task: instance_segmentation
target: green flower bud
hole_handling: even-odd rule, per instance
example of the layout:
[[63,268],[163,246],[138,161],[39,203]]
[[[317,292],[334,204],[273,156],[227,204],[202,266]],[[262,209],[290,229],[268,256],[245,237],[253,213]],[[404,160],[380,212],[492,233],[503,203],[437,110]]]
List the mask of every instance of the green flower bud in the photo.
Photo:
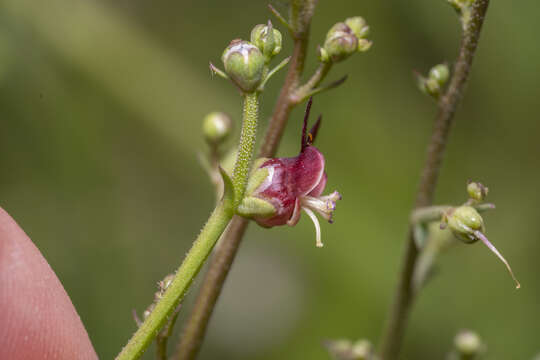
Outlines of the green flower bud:
[[468,330],[464,330],[457,334],[454,340],[454,345],[457,352],[463,357],[469,359],[473,359],[482,352],[483,345],[481,340],[479,336],[474,332]]
[[359,39],[365,38],[369,33],[369,27],[366,22],[362,17],[358,16],[354,17],[352,17],[345,20],[345,24],[351,29],[355,36]]
[[470,206],[460,206],[460,207],[453,209],[451,213],[447,216],[448,227],[456,237],[466,243],[471,243],[478,240],[474,233],[476,231],[484,232],[484,224],[482,218],[476,209]]
[[476,201],[483,201],[487,195],[488,193],[488,188],[483,185],[482,183],[478,182],[469,182],[467,186],[467,191],[469,195],[470,198]]
[[449,69],[447,65],[445,64],[438,64],[430,69],[429,76],[429,78],[434,80],[440,86],[444,86],[448,80],[449,78]]
[[232,41],[224,51],[222,57],[226,73],[230,78],[243,92],[247,93],[254,92],[261,82],[263,70],[265,65],[265,59],[258,47],[247,41],[237,39]]
[[449,78],[449,70],[447,64],[438,64],[430,69],[429,73],[427,78],[422,76],[421,74],[414,72],[417,79],[418,88],[423,92],[437,99],[440,95],[444,86]]
[[373,351],[373,347],[370,341],[365,339],[363,339],[356,341],[352,346],[351,351],[352,359],[359,360],[367,360],[371,359]]
[[232,125],[232,121],[230,117],[226,114],[222,112],[212,112],[207,115],[204,119],[202,128],[204,137],[207,142],[212,145],[218,145],[225,141],[231,133]]
[[268,61],[280,52],[282,47],[282,35],[278,30],[273,28],[271,22],[269,21],[268,25],[260,24],[256,25],[253,29],[251,33],[251,41],[254,45],[258,47]]
[[341,22],[336,24],[328,31],[325,42],[323,47],[327,54],[327,57],[333,62],[338,62],[343,60],[355,53],[358,49],[358,39],[349,26]]

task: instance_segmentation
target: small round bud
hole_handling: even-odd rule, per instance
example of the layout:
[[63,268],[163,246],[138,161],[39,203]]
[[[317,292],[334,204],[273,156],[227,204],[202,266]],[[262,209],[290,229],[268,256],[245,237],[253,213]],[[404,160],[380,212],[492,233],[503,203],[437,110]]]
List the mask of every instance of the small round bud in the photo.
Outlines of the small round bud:
[[212,145],[218,145],[225,141],[231,133],[232,125],[232,121],[230,117],[226,114],[222,112],[212,112],[207,115],[204,119],[202,128],[204,137],[207,142]]
[[358,49],[358,39],[349,26],[341,22],[336,24],[328,31],[325,42],[323,47],[326,51],[330,60],[333,62],[338,62],[343,60],[355,53]]
[[474,332],[468,330],[464,330],[457,334],[455,338],[454,343],[456,349],[459,354],[464,356],[471,357],[477,355],[481,352],[482,348],[482,343],[480,337]]
[[353,345],[351,349],[351,354],[353,359],[358,360],[367,360],[371,358],[373,349],[371,342],[365,339],[361,339],[361,340],[356,341]]
[[483,201],[487,195],[488,193],[488,188],[479,182],[469,182],[467,186],[467,191],[469,195],[470,198],[477,201]]
[[366,22],[362,17],[358,16],[354,17],[352,17],[345,20],[345,24],[351,29],[355,36],[359,39],[365,38],[369,33],[369,27]]
[[249,42],[237,39],[232,41],[223,53],[222,58],[226,73],[231,79],[242,91],[247,93],[255,91],[259,85],[262,79],[262,75],[265,64],[265,59],[258,47]]
[[[259,24],[254,27],[251,33],[251,43],[258,47],[265,57],[269,60],[280,52],[282,47],[282,35],[278,30],[273,28],[269,21],[269,25]],[[270,28],[273,31],[269,31]]]
[[449,69],[447,65],[445,64],[438,64],[430,69],[429,76],[430,79],[432,79],[437,82],[438,85],[441,86],[445,85],[449,78]]
[[483,219],[475,208],[465,205],[454,209],[447,217],[448,227],[457,238],[467,243],[471,243],[478,240],[474,232],[477,231],[484,232],[484,226]]

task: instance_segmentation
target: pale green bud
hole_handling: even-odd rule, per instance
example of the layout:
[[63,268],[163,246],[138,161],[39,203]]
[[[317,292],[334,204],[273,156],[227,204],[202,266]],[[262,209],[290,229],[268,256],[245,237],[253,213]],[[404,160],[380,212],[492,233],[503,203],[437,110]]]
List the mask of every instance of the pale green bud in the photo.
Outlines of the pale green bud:
[[438,64],[430,69],[429,76],[430,79],[434,79],[439,85],[439,86],[443,86],[445,85],[449,78],[449,69],[447,65],[445,64]]
[[261,83],[263,71],[265,64],[265,59],[258,47],[249,42],[237,39],[232,41],[223,53],[222,60],[224,64],[225,72],[236,85],[245,93],[254,92]]
[[447,216],[448,227],[457,238],[467,243],[471,243],[478,240],[474,232],[477,231],[484,232],[484,226],[483,219],[475,208],[465,205],[453,209]]
[[487,195],[489,189],[479,182],[469,182],[467,186],[467,191],[468,193],[470,198],[476,201],[483,201]]
[[279,30],[273,28],[271,22],[269,21],[268,25],[260,24],[256,25],[253,29],[251,33],[251,43],[258,47],[268,61],[280,52],[282,47],[282,35]]
[[464,357],[470,359],[474,359],[476,355],[480,354],[482,351],[483,345],[481,340],[479,336],[474,332],[468,330],[464,330],[457,334],[454,340],[454,345],[458,353]]
[[345,20],[345,24],[351,29],[355,36],[359,39],[365,38],[369,33],[369,27],[366,22],[362,17],[358,16],[354,17],[352,17]]
[[204,137],[207,142],[212,145],[218,145],[225,141],[231,133],[232,125],[232,121],[230,117],[226,114],[222,112],[212,112],[204,117],[202,129]]
[[365,339],[363,339],[356,341],[352,346],[351,351],[352,359],[357,360],[367,360],[371,359],[373,348],[371,342]]
[[333,25],[327,34],[325,42],[323,47],[326,52],[329,59],[333,62],[338,62],[343,60],[355,53],[358,49],[358,39],[353,32],[350,27],[344,23],[340,22]]

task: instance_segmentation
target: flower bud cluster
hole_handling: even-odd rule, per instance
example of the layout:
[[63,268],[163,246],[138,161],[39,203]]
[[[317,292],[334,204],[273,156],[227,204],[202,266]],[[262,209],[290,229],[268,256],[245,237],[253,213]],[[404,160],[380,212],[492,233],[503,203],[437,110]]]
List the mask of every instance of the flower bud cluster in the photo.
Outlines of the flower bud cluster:
[[344,22],[337,22],[328,32],[323,47],[319,48],[319,56],[321,61],[326,63],[333,62],[340,62],[356,52],[363,52],[368,50],[371,46],[372,42],[364,38],[369,34],[369,27],[363,18],[358,16],[346,19]]
[[449,67],[445,64],[438,64],[430,69],[429,73],[427,78],[419,74],[416,74],[417,78],[418,86],[421,91],[437,99],[441,94],[449,78]]
[[[239,39],[233,40],[224,51],[222,55],[222,59],[225,69],[224,75],[232,80],[243,93],[250,93],[255,92],[266,76],[266,68],[271,59],[280,52],[282,45],[282,35],[278,30],[273,28],[270,21],[267,25],[259,24],[254,27],[251,33],[251,41],[247,41]],[[216,71],[214,67],[211,68]]]

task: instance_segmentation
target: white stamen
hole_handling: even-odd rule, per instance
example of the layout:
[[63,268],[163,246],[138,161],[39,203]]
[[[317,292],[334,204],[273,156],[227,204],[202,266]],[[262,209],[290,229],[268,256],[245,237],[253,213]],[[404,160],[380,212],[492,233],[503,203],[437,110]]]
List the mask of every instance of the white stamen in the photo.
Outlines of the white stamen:
[[308,196],[301,196],[301,202],[304,208],[309,208],[316,211],[324,218],[329,221],[331,218],[331,214],[333,209],[330,209],[326,201],[324,201],[319,198]]
[[316,246],[319,247],[323,247],[323,244],[321,240],[321,236],[320,225],[316,216],[311,210],[305,207],[302,209],[306,212],[313,222],[315,226],[316,232]]
[[514,274],[509,264],[506,260],[499,252],[490,242],[485,235],[481,232],[477,230],[478,231],[474,231],[474,235],[484,243],[492,252],[496,254],[499,258],[506,266],[510,274],[514,280],[516,284],[516,289],[520,289],[520,284],[519,282],[514,275]]

